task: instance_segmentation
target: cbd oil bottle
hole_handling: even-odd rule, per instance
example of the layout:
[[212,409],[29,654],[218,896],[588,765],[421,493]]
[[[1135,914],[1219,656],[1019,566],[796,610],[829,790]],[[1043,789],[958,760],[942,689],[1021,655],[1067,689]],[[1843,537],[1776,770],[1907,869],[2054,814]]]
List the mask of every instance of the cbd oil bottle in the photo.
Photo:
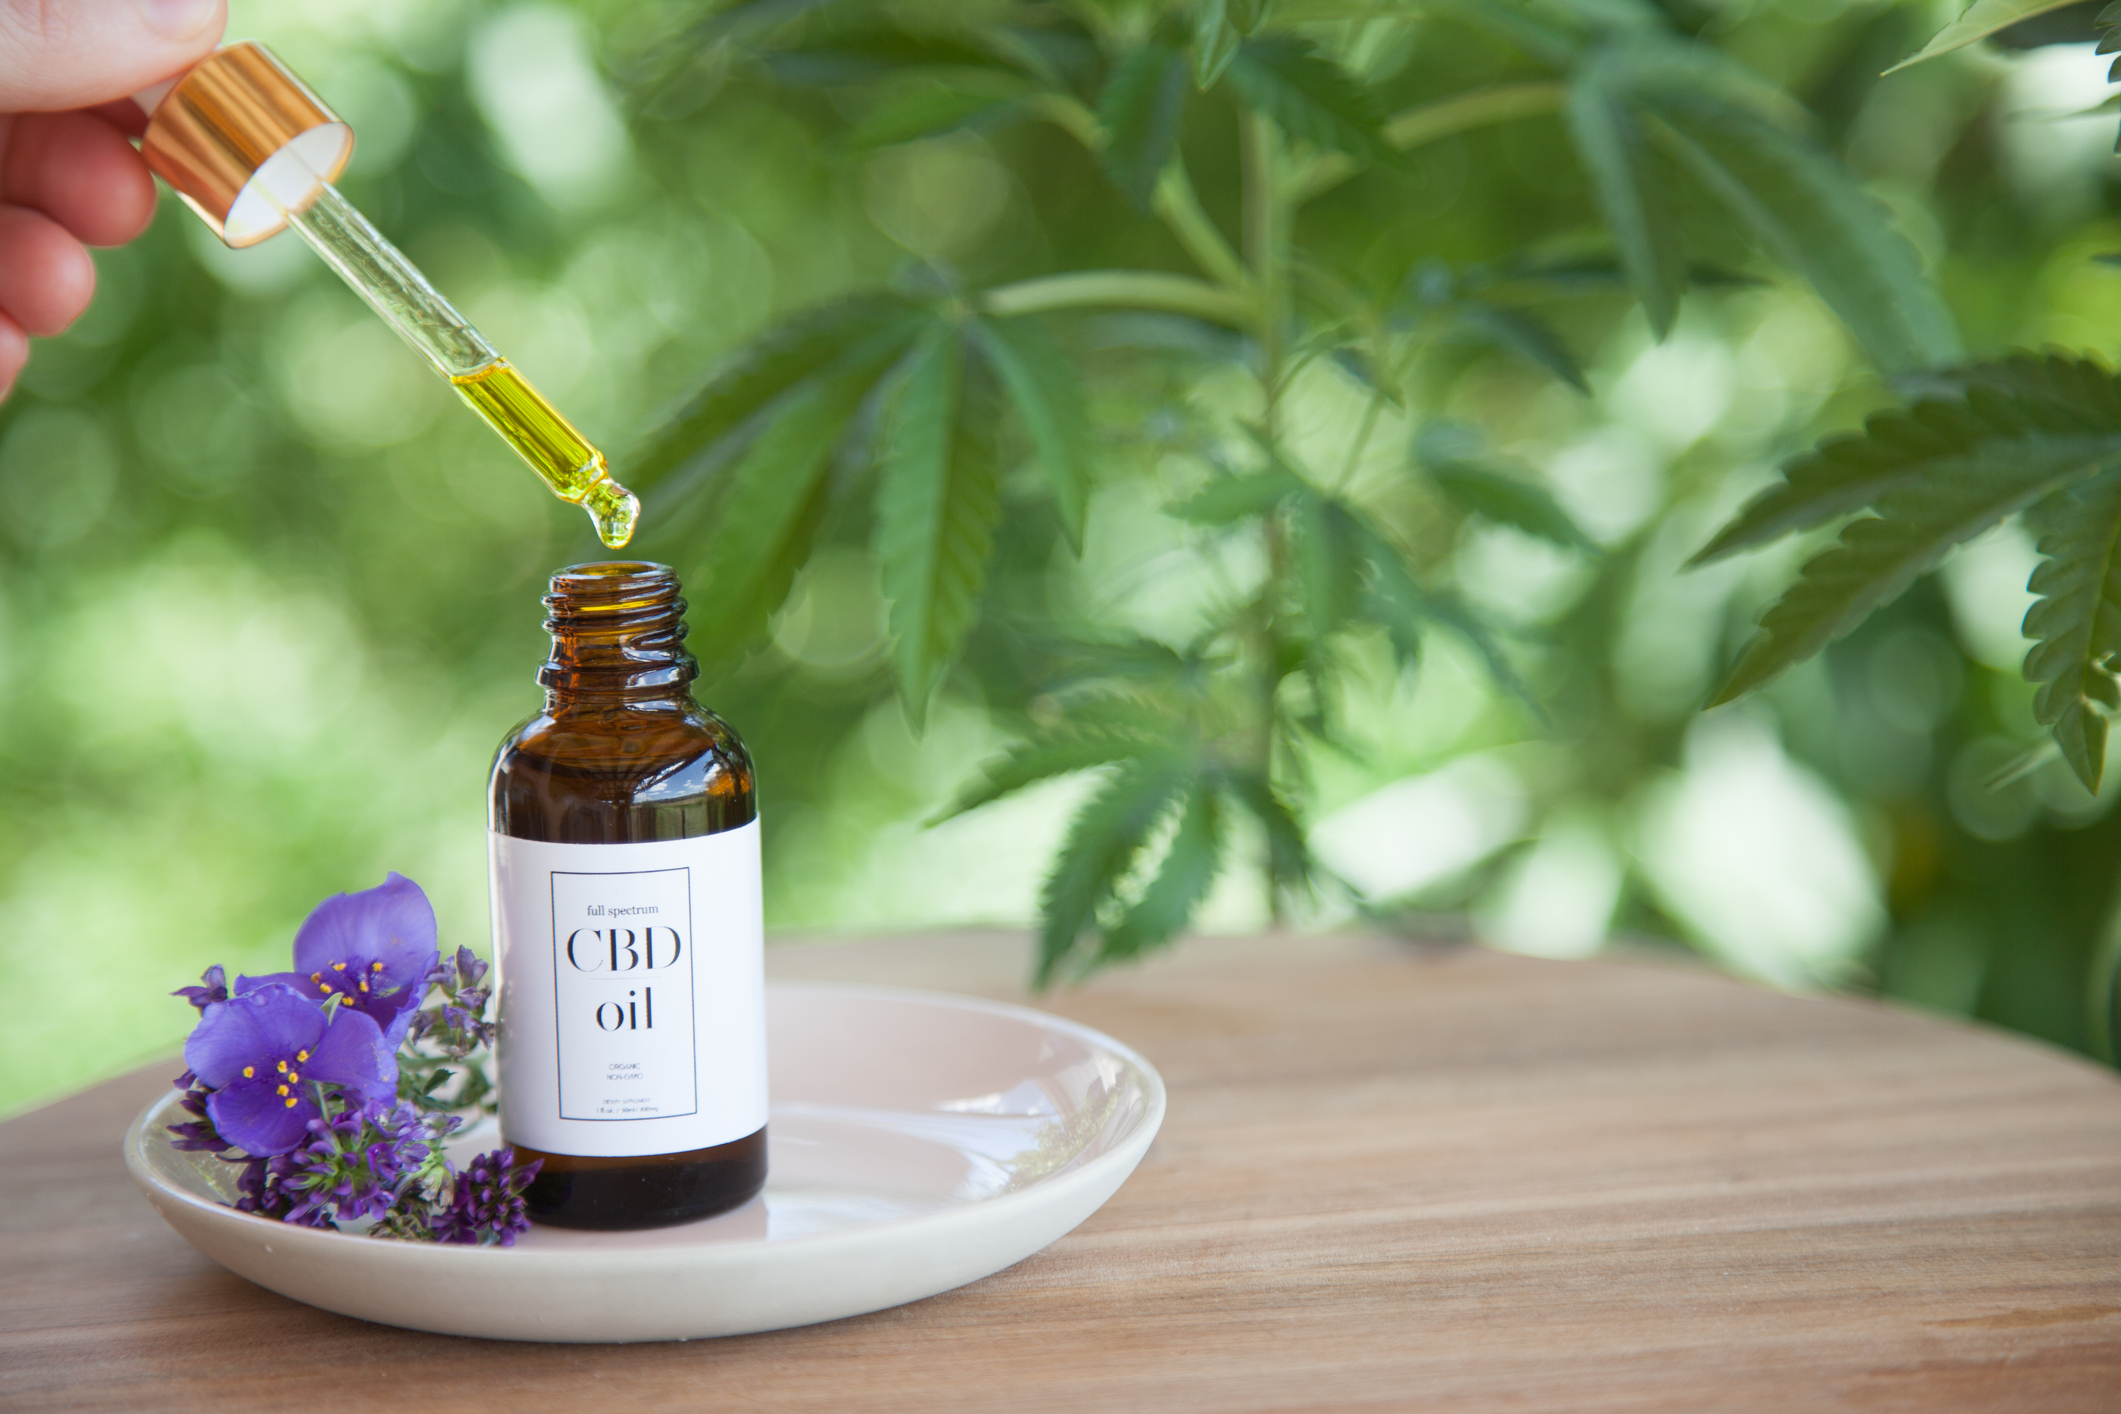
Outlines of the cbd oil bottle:
[[751,762],[735,731],[692,698],[696,664],[684,647],[686,605],[672,570],[649,562],[579,564],[554,575],[545,601],[553,652],[539,673],[547,704],[501,742],[490,781],[490,860],[500,991],[501,1126],[519,1161],[543,1160],[527,1196],[534,1219],[559,1226],[606,1229],[650,1227],[700,1218],[741,1204],[760,1190],[766,1174],[766,1101],[759,840]]

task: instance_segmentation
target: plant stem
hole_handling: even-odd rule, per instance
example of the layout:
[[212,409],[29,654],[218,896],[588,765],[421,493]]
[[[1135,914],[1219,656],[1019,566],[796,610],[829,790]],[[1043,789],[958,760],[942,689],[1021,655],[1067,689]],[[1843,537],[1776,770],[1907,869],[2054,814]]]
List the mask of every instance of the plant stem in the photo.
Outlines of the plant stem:
[[[1153,197],[1153,210],[1206,274],[1235,291],[1249,292],[1250,280],[1244,266],[1201,206],[1181,158],[1175,156],[1160,175]],[[1027,109],[1066,131],[1092,153],[1102,155],[1109,138],[1095,114],[1084,103],[1064,94],[1048,92],[1032,95],[1024,101]]]
[[1102,306],[1162,310],[1189,315],[1249,333],[1257,326],[1257,300],[1190,276],[1157,272],[1108,270],[1074,272],[1030,279],[986,291],[980,298],[986,312],[1006,316],[1059,309]]
[[1252,284],[1245,266],[1201,207],[1182,160],[1174,157],[1161,174],[1154,196],[1154,209],[1206,274],[1234,290],[1250,293]]
[[[1407,109],[1391,118],[1384,126],[1384,135],[1396,148],[1409,149],[1482,126],[1560,111],[1568,93],[1564,83],[1545,80],[1493,85]],[[1299,206],[1346,180],[1358,170],[1356,162],[1342,154],[1333,152],[1318,154],[1293,185],[1292,203]]]
[[1347,449],[1340,472],[1334,483],[1334,490],[1344,491],[1355,473],[1360,457],[1366,448],[1386,401],[1383,391],[1375,391],[1369,399],[1355,436]]
[[[1284,375],[1288,275],[1285,242],[1287,213],[1279,189],[1279,132],[1261,115],[1248,111],[1240,115],[1242,180],[1243,243],[1258,296],[1255,305],[1263,397],[1261,431],[1269,449],[1277,447],[1280,399]],[[1278,610],[1282,587],[1289,571],[1289,546],[1281,512],[1269,511],[1262,522],[1268,570],[1252,615],[1258,655],[1258,730],[1253,750],[1255,768],[1263,781],[1272,781],[1277,702],[1281,677]],[[1270,865],[1267,890],[1270,919],[1276,927],[1284,921],[1283,903]]]

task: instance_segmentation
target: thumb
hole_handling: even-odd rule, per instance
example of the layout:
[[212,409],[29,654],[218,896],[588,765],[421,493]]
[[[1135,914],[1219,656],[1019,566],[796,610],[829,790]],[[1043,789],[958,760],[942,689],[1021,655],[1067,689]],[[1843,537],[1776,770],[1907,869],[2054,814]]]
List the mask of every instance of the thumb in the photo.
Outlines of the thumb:
[[225,0],[0,0],[0,112],[71,110],[125,97],[184,71],[215,47],[226,24]]

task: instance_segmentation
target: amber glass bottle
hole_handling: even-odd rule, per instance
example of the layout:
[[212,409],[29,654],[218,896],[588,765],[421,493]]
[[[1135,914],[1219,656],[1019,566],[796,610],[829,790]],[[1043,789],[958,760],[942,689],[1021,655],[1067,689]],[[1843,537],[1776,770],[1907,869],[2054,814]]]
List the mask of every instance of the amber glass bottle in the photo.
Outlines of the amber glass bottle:
[[490,779],[490,842],[500,991],[502,1128],[520,1160],[543,1161],[527,1196],[535,1220],[575,1228],[637,1228],[688,1221],[739,1205],[760,1191],[766,1172],[764,1036],[758,848],[752,765],[736,732],[693,700],[679,580],[667,567],[642,561],[582,564],[553,575],[546,601],[553,652],[538,674],[547,704],[502,740]]

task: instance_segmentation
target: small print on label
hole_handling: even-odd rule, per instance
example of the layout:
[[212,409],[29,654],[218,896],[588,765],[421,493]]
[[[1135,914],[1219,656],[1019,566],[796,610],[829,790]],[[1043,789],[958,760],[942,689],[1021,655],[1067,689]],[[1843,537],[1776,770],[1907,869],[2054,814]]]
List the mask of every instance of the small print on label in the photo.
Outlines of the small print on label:
[[691,870],[684,867],[619,873],[551,872],[559,1108],[562,1119],[619,1121],[687,1116],[698,1111]]

